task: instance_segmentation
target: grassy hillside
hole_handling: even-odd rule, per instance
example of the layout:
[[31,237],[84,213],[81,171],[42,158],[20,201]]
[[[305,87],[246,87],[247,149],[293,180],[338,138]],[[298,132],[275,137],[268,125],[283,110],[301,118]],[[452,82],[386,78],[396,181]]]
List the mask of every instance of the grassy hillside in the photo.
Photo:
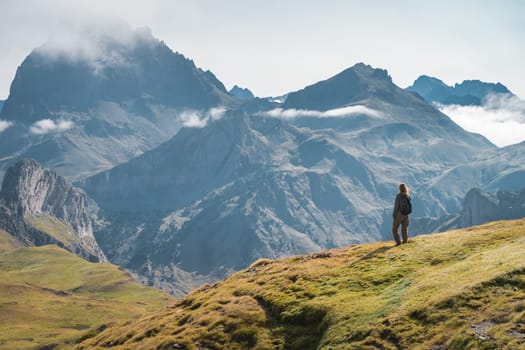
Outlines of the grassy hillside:
[[22,246],[22,244],[15,238],[7,232],[4,230],[0,229],[0,253],[2,253]]
[[49,235],[59,241],[63,243],[65,246],[70,247],[74,244],[78,242],[78,237],[74,230],[70,225],[59,219],[52,216],[37,217],[37,216],[26,215],[23,220],[29,225]]
[[112,347],[118,349],[406,349],[516,349],[525,347],[525,220],[492,223],[478,227],[415,238],[405,245],[394,248],[392,242],[361,245],[272,261],[263,260],[217,284],[203,287],[170,307],[116,327],[111,327],[83,342],[78,348],[85,349]]
[[[2,252],[4,246],[8,250],[8,242],[12,242],[12,237],[4,231],[0,231],[0,349],[30,349],[48,345],[47,349],[62,348],[72,348],[72,343],[95,329],[101,329],[112,322],[132,319],[149,311],[158,310],[174,300],[170,297],[157,290],[143,286],[133,280],[130,275],[111,264],[90,263],[56,246],[26,247]],[[10,247],[16,248],[16,240]]]

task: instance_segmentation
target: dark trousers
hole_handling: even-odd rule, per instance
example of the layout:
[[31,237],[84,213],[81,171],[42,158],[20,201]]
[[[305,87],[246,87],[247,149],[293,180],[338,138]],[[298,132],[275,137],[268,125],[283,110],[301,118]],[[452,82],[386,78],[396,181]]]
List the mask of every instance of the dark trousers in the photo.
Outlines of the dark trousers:
[[398,212],[396,216],[393,220],[393,226],[392,231],[394,239],[396,242],[396,244],[401,244],[400,238],[398,233],[398,229],[401,224],[402,230],[403,243],[407,243],[408,237],[409,216],[408,215],[404,215],[399,212]]

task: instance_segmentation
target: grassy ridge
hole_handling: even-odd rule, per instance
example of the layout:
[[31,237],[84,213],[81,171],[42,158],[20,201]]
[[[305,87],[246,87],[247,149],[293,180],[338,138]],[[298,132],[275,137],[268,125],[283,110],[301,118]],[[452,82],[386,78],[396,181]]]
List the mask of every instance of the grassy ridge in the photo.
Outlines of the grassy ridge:
[[89,332],[113,322],[132,319],[149,311],[157,310],[170,303],[173,299],[160,291],[143,286],[133,280],[130,275],[111,264],[90,263],[58,247],[50,246],[20,248],[0,254],[0,349],[29,349],[51,344],[57,344],[57,348],[72,348],[72,343]]
[[525,220],[492,223],[478,227],[419,237],[400,247],[393,247],[391,242],[360,245],[274,261],[260,260],[247,269],[215,285],[202,287],[171,307],[148,315],[136,321],[109,328],[78,345],[79,349],[105,348],[110,345],[117,349],[295,349],[510,349],[525,348]]

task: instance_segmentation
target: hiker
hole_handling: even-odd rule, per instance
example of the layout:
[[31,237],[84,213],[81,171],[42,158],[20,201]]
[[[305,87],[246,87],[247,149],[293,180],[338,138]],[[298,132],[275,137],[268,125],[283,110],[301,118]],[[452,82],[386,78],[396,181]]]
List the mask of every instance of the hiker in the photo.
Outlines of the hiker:
[[402,243],[408,243],[408,235],[409,215],[412,211],[411,202],[409,191],[406,185],[402,183],[399,186],[399,192],[396,197],[395,202],[393,213],[393,229],[392,227],[393,236],[396,242],[396,246],[400,246],[401,242],[398,232],[398,229],[401,224],[402,228]]

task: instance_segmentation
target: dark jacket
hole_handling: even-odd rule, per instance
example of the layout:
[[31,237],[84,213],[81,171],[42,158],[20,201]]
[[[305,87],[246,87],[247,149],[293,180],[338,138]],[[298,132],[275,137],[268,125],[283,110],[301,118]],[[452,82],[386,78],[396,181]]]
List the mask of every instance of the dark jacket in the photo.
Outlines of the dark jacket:
[[[400,202],[402,197],[400,196],[405,196],[407,195],[404,193],[398,193],[396,197],[393,212],[393,217],[395,218],[399,211],[399,214],[401,209],[400,207],[401,203]],[[410,196],[408,196],[406,197],[410,198]]]

